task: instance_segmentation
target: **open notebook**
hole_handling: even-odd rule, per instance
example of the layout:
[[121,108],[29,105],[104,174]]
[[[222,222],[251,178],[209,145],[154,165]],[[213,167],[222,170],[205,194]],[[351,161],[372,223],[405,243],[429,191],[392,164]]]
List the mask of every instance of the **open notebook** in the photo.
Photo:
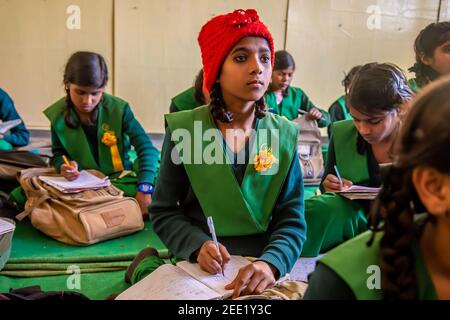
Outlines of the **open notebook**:
[[95,189],[109,186],[111,184],[108,177],[101,179],[92,174],[88,172],[83,170],[80,174],[76,180],[70,181],[61,176],[39,176],[40,180],[54,187],[60,191],[66,193],[73,193],[91,189]]
[[212,275],[202,270],[198,264],[185,261],[178,262],[176,266],[169,264],[165,264],[159,267],[149,275],[119,295],[115,300],[211,300],[226,299],[232,295],[232,290],[225,290],[224,287],[235,279],[240,269],[251,262],[245,258],[240,256],[231,256],[231,260],[227,265],[224,277],[222,274]]
[[380,188],[374,188],[355,185],[353,185],[349,188],[345,189],[342,191],[337,193],[351,200],[361,199],[366,200],[374,200],[378,194],[380,190]]
[[22,122],[22,120],[20,119],[15,119],[17,120],[12,120],[0,123],[0,134],[4,134],[6,133],[13,128],[21,124]]

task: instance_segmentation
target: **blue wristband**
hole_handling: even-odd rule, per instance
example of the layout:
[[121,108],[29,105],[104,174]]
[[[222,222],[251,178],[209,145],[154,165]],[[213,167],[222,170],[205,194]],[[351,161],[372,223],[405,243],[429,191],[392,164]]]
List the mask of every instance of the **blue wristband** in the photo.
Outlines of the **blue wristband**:
[[153,194],[154,190],[154,188],[152,184],[148,183],[140,183],[142,184],[138,184],[138,191],[143,193],[146,194]]

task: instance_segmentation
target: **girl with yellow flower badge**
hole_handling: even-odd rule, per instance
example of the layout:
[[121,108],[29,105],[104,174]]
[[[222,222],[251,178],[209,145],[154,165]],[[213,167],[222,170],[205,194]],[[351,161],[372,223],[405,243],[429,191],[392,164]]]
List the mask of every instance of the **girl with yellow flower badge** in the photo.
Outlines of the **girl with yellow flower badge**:
[[[52,163],[69,181],[77,178],[81,169],[96,169],[109,176],[115,186],[124,191],[124,195],[136,198],[143,213],[147,213],[147,208],[150,203],[157,169],[159,154],[144,130],[133,114],[127,102],[104,92],[108,79],[108,72],[106,62],[101,55],[89,52],[77,52],[70,57],[64,72],[64,82],[67,95],[46,109],[44,113],[51,122],[52,144],[53,157]],[[131,145],[135,148],[137,158],[134,164],[130,156]],[[70,159],[70,163],[66,164],[63,159],[66,155]],[[124,177],[123,171],[132,171]]]
[[[197,262],[201,268],[212,274],[226,272],[230,254],[256,257],[255,261],[240,270],[238,276],[224,288],[233,290],[233,297],[261,292],[274,284],[277,279],[290,272],[301,252],[306,232],[306,227],[303,212],[303,180],[297,154],[297,127],[288,120],[267,112],[263,96],[269,84],[272,72],[274,49],[273,40],[268,28],[260,21],[256,10],[237,10],[231,13],[215,17],[202,28],[198,39],[202,53],[204,76],[203,90],[211,95],[211,104],[191,110],[166,115],[167,132],[163,146],[160,173],[150,212],[154,229],[170,251],[176,258]],[[152,271],[156,265],[154,251],[147,248],[138,255],[126,274],[126,280],[134,283]],[[207,224],[207,217],[213,218],[218,241],[216,246]],[[212,157],[213,161],[207,157],[213,148]],[[185,135],[186,139],[178,140],[179,135]]]

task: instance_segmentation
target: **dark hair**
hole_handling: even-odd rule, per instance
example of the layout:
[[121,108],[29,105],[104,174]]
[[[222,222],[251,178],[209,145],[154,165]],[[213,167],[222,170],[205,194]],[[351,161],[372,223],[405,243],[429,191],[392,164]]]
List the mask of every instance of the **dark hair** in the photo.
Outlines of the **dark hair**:
[[[398,145],[397,158],[385,178],[382,189],[372,208],[372,215],[371,228],[375,231],[385,231],[380,243],[382,279],[382,287],[385,299],[418,299],[417,278],[415,272],[414,254],[411,243],[419,238],[423,228],[414,223],[414,216],[425,212],[426,210],[419,198],[412,182],[412,174],[415,167],[422,166],[433,168],[445,174],[450,174],[450,154],[447,149],[450,144],[450,132],[448,128],[448,119],[450,119],[450,76],[433,84],[417,97],[402,129]],[[434,223],[433,217],[429,214],[426,222]],[[380,220],[384,221],[380,227]]]
[[294,71],[295,69],[295,62],[291,54],[288,52],[284,50],[279,50],[281,51],[276,51],[274,57],[274,66],[273,70],[283,70],[292,67]]
[[359,71],[354,76],[349,89],[348,102],[351,107],[364,114],[369,115],[386,111],[391,111],[397,109],[403,104],[412,98],[412,92],[407,83],[406,77],[400,68],[392,64],[369,63],[361,67]]
[[345,76],[341,83],[342,83],[342,87],[343,85],[345,89],[345,93],[348,94],[349,87],[351,83],[352,80],[356,74],[362,67],[361,65],[356,65],[358,66],[354,66]]
[[[71,128],[76,128],[79,124],[78,120],[72,118],[70,110],[75,108],[71,100],[68,85],[73,84],[81,86],[100,88],[105,87],[108,81],[108,69],[105,60],[101,55],[96,53],[79,51],[73,54],[68,61],[65,68],[63,82],[64,83],[67,96],[66,95],[67,110],[65,116],[65,124]],[[95,111],[94,116],[96,117]]]
[[203,105],[206,103],[203,93],[203,77],[204,77],[203,73],[203,69],[201,69],[197,75],[195,79],[194,86],[194,97],[197,102]]
[[414,47],[416,58],[416,63],[408,71],[413,72],[416,74],[416,82],[421,87],[436,79],[440,76],[437,71],[422,62],[423,57],[433,57],[436,49],[450,39],[450,22],[442,22],[438,23],[432,23],[421,31],[415,41]]
[[[211,101],[208,107],[211,113],[215,119],[225,123],[231,123],[233,120],[233,116],[232,112],[228,111],[224,100],[222,95],[221,88],[219,83],[215,83],[210,93]],[[255,116],[259,119],[264,118],[267,112],[264,96],[259,100],[255,102]]]
[[[292,67],[295,72],[295,62],[291,54],[288,52],[284,50],[280,50],[276,52],[275,51],[274,60],[274,66],[273,71],[279,70],[283,70]],[[283,97],[287,97],[289,94],[289,87],[282,92]],[[272,85],[272,83],[271,82],[268,89],[268,93],[274,91],[274,89]]]

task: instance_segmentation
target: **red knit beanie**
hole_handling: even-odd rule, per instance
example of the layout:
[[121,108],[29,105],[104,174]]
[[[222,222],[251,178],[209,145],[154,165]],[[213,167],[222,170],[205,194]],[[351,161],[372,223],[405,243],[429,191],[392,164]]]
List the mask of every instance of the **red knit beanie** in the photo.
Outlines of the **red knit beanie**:
[[202,27],[198,39],[202,55],[204,77],[203,84],[203,90],[210,93],[225,59],[233,47],[242,39],[246,37],[255,36],[265,38],[268,42],[271,52],[271,62],[273,68],[274,58],[274,45],[272,36],[267,27],[259,19],[258,13],[253,9],[244,10],[240,9],[227,14],[214,17]]

